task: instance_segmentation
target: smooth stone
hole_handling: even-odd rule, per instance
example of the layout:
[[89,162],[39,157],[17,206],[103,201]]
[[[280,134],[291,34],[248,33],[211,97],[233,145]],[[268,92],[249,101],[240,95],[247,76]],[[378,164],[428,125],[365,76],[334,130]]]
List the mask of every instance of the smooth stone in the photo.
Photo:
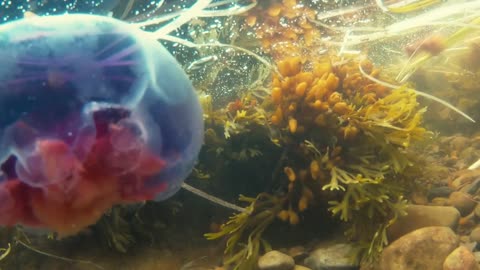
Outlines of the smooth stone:
[[474,254],[464,246],[460,246],[448,255],[444,262],[443,266],[443,270],[479,270]]
[[460,192],[467,193],[471,195],[474,195],[476,193],[480,186],[480,179],[475,179],[474,182],[463,187],[459,190]]
[[453,207],[447,206],[436,206],[414,205],[409,205],[406,209],[407,215],[399,217],[397,221],[387,230],[388,238],[391,242],[404,235],[420,228],[434,226],[444,226],[452,229],[456,229],[460,218],[460,214],[458,210]]
[[[468,146],[470,147],[467,147],[458,153],[458,159],[457,163],[463,163],[462,165],[464,166],[456,168],[465,168],[466,166],[470,166],[472,163],[476,161],[476,159],[472,159],[472,157],[476,156],[477,150],[475,147]],[[466,165],[464,162],[468,160],[469,160]]]
[[446,186],[441,186],[439,187],[434,187],[429,190],[427,194],[427,197],[430,202],[433,198],[440,197],[448,197],[453,191],[450,187]]
[[292,257],[295,261],[297,263],[301,262],[309,255],[304,246],[295,246],[288,249],[287,254]]
[[467,235],[459,235],[459,239],[461,243],[466,243],[470,241],[470,237]]
[[468,146],[470,146],[470,139],[466,137],[459,135],[455,136],[454,136],[449,143],[452,148],[458,152],[462,151],[463,150]]
[[480,264],[480,251],[475,251],[477,252],[473,252],[475,258],[478,264],[479,262]]
[[480,226],[475,227],[471,232],[470,235],[470,239],[471,241],[480,242]]
[[449,206],[448,203],[448,198],[440,197],[436,197],[431,200],[431,205],[434,206]]
[[335,244],[328,247],[323,248],[319,248],[310,253],[310,256],[305,259],[304,264],[313,270],[355,270],[359,268],[359,263],[356,259],[356,251],[351,244]]
[[466,248],[471,251],[475,250],[475,249],[477,246],[477,242],[467,241],[469,242],[460,243],[460,246],[464,246]]
[[474,214],[477,218],[480,217],[480,204],[477,204],[475,208],[474,209]]
[[478,173],[475,173],[477,172],[467,170],[465,173],[461,174],[450,183],[450,187],[455,190],[458,190],[472,182],[478,177]]
[[285,254],[275,250],[268,252],[259,258],[258,262],[258,266],[260,270],[293,270],[295,266],[295,263],[293,258]]
[[449,199],[448,201],[451,206],[455,207],[459,211],[462,216],[465,216],[472,212],[472,211],[476,205],[476,203],[473,199],[471,195],[467,193],[457,191],[450,193]]
[[427,227],[416,230],[405,235],[395,241],[385,248],[380,256],[379,269],[386,270],[411,270],[415,269],[428,270],[437,270],[442,269],[444,260],[452,251],[458,247],[459,243],[459,239],[453,230],[448,227],[443,227],[436,226],[432,227]]
[[413,204],[420,205],[424,205],[428,204],[428,200],[429,202],[427,195],[423,192],[413,192],[410,197],[411,200]]
[[299,265],[295,265],[294,270],[313,270],[309,268],[304,266]]

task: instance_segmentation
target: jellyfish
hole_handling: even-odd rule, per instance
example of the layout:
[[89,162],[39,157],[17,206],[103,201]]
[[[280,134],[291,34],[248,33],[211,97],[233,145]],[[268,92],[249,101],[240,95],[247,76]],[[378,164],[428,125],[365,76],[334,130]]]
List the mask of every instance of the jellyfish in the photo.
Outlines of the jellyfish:
[[[63,14],[67,12],[72,13],[87,13],[99,15],[108,15],[113,14],[113,10],[117,8],[121,8],[124,1],[116,0],[101,0],[89,1],[67,0],[63,0],[61,4],[57,1],[51,0],[34,1],[28,0],[18,0],[14,1],[0,1],[0,17],[3,22],[15,20],[23,17],[25,12],[30,12],[44,15]],[[128,3],[137,1],[139,0],[128,0]]]
[[[202,11],[209,6],[211,1],[199,1],[189,9],[190,13],[167,17],[174,21],[153,32],[145,32],[136,24],[130,24],[110,17],[87,14],[71,14],[31,17],[8,22],[0,26],[0,148],[0,225],[9,226],[20,225],[51,230],[61,235],[72,235],[95,223],[113,205],[150,200],[164,200],[176,193],[193,168],[203,141],[203,121],[202,110],[190,80],[175,59],[158,41],[183,24],[193,17],[202,15]],[[163,19],[157,19],[141,25],[157,24]],[[226,9],[224,15],[232,14],[233,9]],[[211,11],[204,11],[204,16],[211,16]]]

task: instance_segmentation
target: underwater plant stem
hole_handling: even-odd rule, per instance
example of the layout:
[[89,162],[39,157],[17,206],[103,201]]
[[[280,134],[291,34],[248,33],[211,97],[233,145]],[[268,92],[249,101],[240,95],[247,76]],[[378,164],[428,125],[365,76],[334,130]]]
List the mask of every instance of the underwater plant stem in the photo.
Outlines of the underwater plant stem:
[[207,200],[216,204],[233,210],[239,212],[244,212],[248,211],[246,209],[218,198],[204,192],[192,186],[185,183],[183,183],[181,187],[188,191],[189,191]]
[[242,6],[237,6],[225,9],[211,10],[204,10],[207,8],[217,7],[226,4],[233,3],[233,1],[223,1],[211,4],[212,0],[206,0],[210,4],[204,5],[200,2],[202,1],[205,2],[205,0],[201,0],[190,8],[176,12],[168,13],[168,14],[144,21],[139,22],[134,24],[138,27],[141,27],[158,24],[172,19],[176,17],[178,18],[176,20],[157,30],[153,32],[156,36],[157,39],[163,39],[163,37],[167,35],[192,19],[196,17],[220,17],[231,16],[243,13],[255,7],[257,3],[254,1],[248,5]]
[[154,34],[159,38],[166,35],[175,30],[195,17],[213,1],[214,0],[199,0],[187,10],[177,17],[177,19],[155,31]]
[[[413,63],[408,63],[402,69],[398,75],[396,79],[402,83],[406,81],[416,70],[433,56],[431,53],[424,53],[419,56],[418,55]],[[474,27],[480,25],[480,18],[476,18],[468,24],[447,38],[445,42],[445,47],[450,48],[455,44],[465,39],[466,36],[477,28]],[[409,61],[415,56],[416,50],[409,60]]]
[[480,167],[480,159],[479,159],[467,168],[469,169],[467,170],[474,170]]
[[382,11],[387,12],[389,11],[387,7],[384,5],[382,0],[375,0],[376,5],[382,10]]
[[9,254],[11,250],[11,245],[12,244],[8,243],[8,247],[7,249],[1,248],[0,247],[0,251],[3,251],[3,254],[0,255],[0,261],[1,261],[6,258]]
[[370,4],[371,5],[352,6],[353,7],[334,9],[336,10],[329,10],[320,14],[317,15],[316,20],[321,20],[330,19],[334,17],[342,16],[347,14],[359,12],[363,10],[375,6]]
[[[255,1],[246,6],[234,7],[227,9],[222,9],[221,11],[217,10],[206,10],[202,11],[200,17],[208,17],[223,16],[221,17],[237,15],[245,12],[255,7],[257,3]],[[223,1],[215,3],[214,3],[208,6],[209,7],[214,7],[230,3],[232,3],[232,1]]]
[[45,256],[61,260],[69,262],[80,263],[85,264],[89,264],[99,269],[106,269],[101,266],[90,261],[84,260],[72,259],[56,255],[42,251],[29,245],[18,239],[16,239],[16,242],[20,244],[26,248],[32,251]]
[[281,78],[283,78],[283,77],[278,70],[278,68],[274,65],[259,55],[247,49],[234,45],[230,44],[214,43],[210,43],[196,44],[192,42],[176,37],[168,35],[160,39],[180,44],[191,48],[212,47],[230,48],[236,50],[240,51],[244,53],[253,57],[273,71]]
[[388,27],[388,32],[402,32],[406,30],[418,27],[430,25],[432,23],[436,21],[439,22],[445,20],[450,17],[455,15],[459,15],[461,16],[473,12],[478,11],[480,7],[480,0],[475,1],[457,4],[445,5],[428,12],[422,14],[393,24]]
[[[375,0],[377,6],[385,12],[398,13],[407,13],[420,10],[419,9],[425,8],[434,4],[437,4],[441,2],[441,0],[426,0],[404,1],[399,1],[396,3],[388,5],[388,6],[383,3],[383,0]],[[397,4],[401,2],[401,6]],[[405,3],[402,2],[407,2]]]
[[[125,9],[120,17],[122,20],[126,18],[128,15],[128,14],[133,6],[133,5],[135,1],[136,0],[129,0],[129,2],[127,4]],[[160,5],[163,4],[163,0],[160,3]]]
[[[416,94],[439,103],[451,109],[461,115],[465,118],[474,123],[476,122],[475,120],[462,111],[446,101],[434,96],[424,92],[419,91],[414,89],[409,89],[411,90]],[[398,89],[402,87],[402,86],[395,85],[379,80],[368,74],[364,71],[361,65],[361,61],[360,60],[359,67],[360,73],[365,77],[370,80],[374,82],[389,88],[396,89]]]
[[[432,10],[410,18],[408,18],[384,27],[376,29],[367,29],[354,27],[347,29],[350,33],[346,35],[343,41],[344,45],[352,46],[374,41],[387,39],[424,29],[422,27],[438,25],[453,26],[461,26],[473,28],[476,28],[476,25],[461,24],[461,22],[469,19],[478,17],[478,10],[480,10],[480,0],[476,0],[471,2],[452,4],[446,4]],[[371,32],[367,34],[353,34],[351,33],[362,32]]]

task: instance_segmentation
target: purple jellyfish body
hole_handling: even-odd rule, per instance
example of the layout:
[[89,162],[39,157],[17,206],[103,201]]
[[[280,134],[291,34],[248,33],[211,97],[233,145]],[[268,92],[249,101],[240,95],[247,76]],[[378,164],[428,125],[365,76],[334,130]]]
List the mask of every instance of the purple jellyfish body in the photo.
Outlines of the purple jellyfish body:
[[114,204],[154,199],[163,200],[174,194],[180,187],[182,182],[192,170],[203,140],[202,110],[190,81],[174,58],[153,36],[119,20],[100,16],[77,14],[28,18],[0,25],[0,153],[2,176],[0,183],[0,225],[24,224],[28,226],[48,228],[63,234],[72,234],[96,222],[101,215]]

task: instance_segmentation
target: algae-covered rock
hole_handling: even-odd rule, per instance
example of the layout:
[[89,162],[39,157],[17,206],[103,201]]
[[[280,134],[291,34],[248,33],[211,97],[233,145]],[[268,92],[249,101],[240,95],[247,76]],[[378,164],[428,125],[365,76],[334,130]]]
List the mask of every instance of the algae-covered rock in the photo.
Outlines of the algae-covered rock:
[[329,247],[323,248],[319,248],[312,252],[309,257],[305,259],[305,265],[309,267],[313,270],[336,269],[348,270],[353,269],[358,269],[359,265],[358,261],[355,255],[355,251],[352,245],[346,244],[336,244]]
[[407,215],[400,217],[388,230],[388,236],[390,241],[393,241],[406,234],[420,228],[432,226],[444,226],[453,229],[457,227],[460,217],[460,213],[456,208],[447,206],[435,206],[413,205],[409,205],[406,210]]
[[442,269],[443,263],[445,259],[459,244],[459,240],[456,234],[448,227],[442,227],[435,226],[431,227],[427,227],[416,230],[403,236],[384,249],[380,259],[380,265],[379,269],[398,270],[437,270]]

